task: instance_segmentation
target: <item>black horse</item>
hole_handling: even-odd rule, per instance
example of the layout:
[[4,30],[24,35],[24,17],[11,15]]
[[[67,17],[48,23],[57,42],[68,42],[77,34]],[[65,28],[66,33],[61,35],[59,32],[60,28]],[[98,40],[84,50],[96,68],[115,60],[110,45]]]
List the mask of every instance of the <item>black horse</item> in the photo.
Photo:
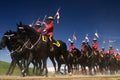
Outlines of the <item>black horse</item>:
[[74,72],[75,70],[75,74],[78,69],[79,71],[79,59],[81,55],[81,53],[79,49],[75,48],[74,48],[71,54],[71,52],[68,53],[67,61],[68,63],[67,62],[68,66],[68,73],[74,73],[73,70]]
[[115,56],[110,54],[109,52],[109,66],[110,74],[115,74],[117,69],[117,61]]
[[92,50],[91,46],[87,43],[86,43],[84,48],[84,52],[80,52],[82,53],[80,58],[79,59],[79,64],[80,62],[82,74],[87,74],[87,72],[86,68],[88,65],[89,70],[89,74],[92,74],[92,64],[93,60],[92,55]]
[[117,60],[115,56],[111,55],[108,53],[107,52],[104,56],[101,52],[99,55],[99,69],[102,74],[107,74],[108,71],[110,71],[110,74],[116,74],[114,73],[118,71],[117,64]]
[[[49,56],[55,68],[55,71],[60,72],[60,68],[62,64],[66,64],[67,66],[67,48],[66,43],[62,42],[64,41],[58,40],[56,42],[51,44],[52,49],[53,47],[53,52],[52,50]],[[56,65],[55,61],[56,59],[57,62],[58,68],[56,71]],[[54,44],[58,43],[59,45],[59,46]],[[55,59],[54,61],[54,57]]]
[[99,69],[101,74],[105,74],[105,66],[106,68],[105,63],[105,56],[107,55],[103,55],[100,51],[99,58]]
[[24,59],[23,58],[23,54],[21,53],[19,53],[21,47],[19,42],[17,40],[17,33],[10,30],[11,31],[7,31],[2,38],[0,45],[0,49],[1,49],[7,46],[7,47],[10,52],[11,58],[12,60],[9,68],[7,72],[7,75],[11,75],[12,74],[14,69],[17,63],[21,70],[23,69],[23,68],[20,62],[20,60]]
[[[21,37],[24,36],[27,34],[28,37],[30,38],[31,43],[33,44],[33,47],[30,48],[33,49],[32,51],[34,52],[34,48],[33,47],[35,47],[35,49],[38,42],[40,41],[43,42],[45,45],[47,45],[48,48],[47,49],[49,49],[49,51],[50,51],[49,56],[53,64],[54,65],[55,71],[58,71],[59,72],[60,71],[60,68],[63,63],[66,63],[67,60],[67,46],[66,46],[66,43],[63,42],[63,41],[60,40],[56,40],[55,42],[52,43],[51,42],[49,43],[48,37],[47,39],[46,36],[38,33],[35,30],[27,25],[22,25],[22,23],[20,23],[20,25],[18,25],[18,31],[21,34]],[[57,65],[58,65],[58,70],[56,70],[56,63],[55,63],[55,60],[57,61]],[[38,38],[39,35],[39,39],[36,39],[36,35],[37,35],[37,38]],[[61,56],[63,56],[62,61],[61,61]],[[21,33],[25,33],[26,32],[26,34],[21,34]],[[48,47],[48,45],[50,45],[50,47]],[[34,55],[35,56],[38,57],[38,56]],[[36,40],[34,40],[35,38]],[[35,41],[37,41],[36,43]],[[39,62],[40,64],[41,62]],[[21,26],[23,26],[21,27]],[[23,27],[24,26],[24,27]],[[37,58],[38,59],[38,58]],[[36,60],[37,61],[37,60]],[[62,62],[63,61],[63,62]]]
[[[28,36],[30,41],[32,45],[32,46],[28,49],[32,51],[33,54],[34,52],[33,56],[35,57],[35,61],[38,63],[40,63],[39,67],[40,66],[41,68],[41,61],[43,64],[43,70],[45,70],[45,75],[47,76],[48,75],[47,64],[47,59],[49,55],[50,51],[50,47],[48,43],[43,41],[42,40],[42,35],[37,33],[35,30],[27,25],[22,25],[21,22],[18,26],[18,31],[16,32],[23,33],[23,32],[26,34],[21,34],[21,37],[26,35],[27,36]],[[25,71],[28,69],[26,68],[24,71]]]

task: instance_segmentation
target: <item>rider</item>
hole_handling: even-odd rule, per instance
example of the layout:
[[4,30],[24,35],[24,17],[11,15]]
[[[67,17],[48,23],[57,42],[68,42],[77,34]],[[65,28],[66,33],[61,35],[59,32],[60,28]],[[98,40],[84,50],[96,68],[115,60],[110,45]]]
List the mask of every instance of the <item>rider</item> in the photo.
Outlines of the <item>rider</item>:
[[113,56],[114,56],[114,50],[111,44],[109,47],[109,54]]
[[106,53],[106,52],[104,47],[102,47],[101,53],[104,57]]
[[92,47],[93,51],[98,52],[98,45],[96,37],[95,39],[94,37]]
[[72,40],[70,43],[70,47],[69,52],[72,53],[73,53],[74,48],[75,50],[74,42]]
[[116,58],[119,62],[120,60],[120,54],[118,53],[117,52]]
[[46,19],[48,22],[48,24],[46,24],[45,22],[43,23],[45,26],[45,30],[44,28],[43,32],[45,32],[45,33],[48,37],[50,41],[53,41],[53,36],[54,24],[53,25],[54,18],[51,16],[50,16]]
[[40,33],[41,33],[41,25],[38,20],[34,25],[36,29],[37,32]]
[[85,46],[86,44],[84,39],[82,42],[81,51],[83,55],[85,52]]

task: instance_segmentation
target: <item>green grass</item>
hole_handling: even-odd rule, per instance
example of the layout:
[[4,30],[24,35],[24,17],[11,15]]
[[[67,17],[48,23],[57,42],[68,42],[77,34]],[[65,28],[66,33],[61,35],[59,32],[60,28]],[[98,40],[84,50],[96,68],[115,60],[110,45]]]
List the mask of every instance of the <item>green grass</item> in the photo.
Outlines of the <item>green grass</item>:
[[[0,75],[6,75],[7,72],[10,65],[10,63],[6,62],[0,61]],[[21,76],[21,71],[17,65],[16,66],[12,75],[17,76]],[[33,70],[30,66],[29,70],[30,74],[32,74],[32,70]],[[53,73],[49,72],[48,76],[49,75],[53,75]]]
[[[10,63],[6,62],[0,61],[0,75],[6,75],[7,72],[10,65]],[[19,70],[18,66],[16,66],[14,71],[13,75],[20,75],[21,73],[20,68]]]
[[[0,75],[6,75],[7,72],[10,65],[10,63],[6,62],[0,61]],[[16,65],[14,72],[12,75],[21,75],[21,72],[18,66]],[[31,71],[29,72],[32,72],[32,68],[28,69]]]

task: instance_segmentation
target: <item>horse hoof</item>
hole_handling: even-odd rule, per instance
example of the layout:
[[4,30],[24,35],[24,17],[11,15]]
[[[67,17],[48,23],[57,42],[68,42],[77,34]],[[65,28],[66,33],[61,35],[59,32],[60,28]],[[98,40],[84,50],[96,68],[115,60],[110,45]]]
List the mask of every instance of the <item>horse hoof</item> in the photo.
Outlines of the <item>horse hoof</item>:
[[70,71],[69,75],[72,76],[72,73]]
[[24,73],[24,70],[22,70],[22,73]]

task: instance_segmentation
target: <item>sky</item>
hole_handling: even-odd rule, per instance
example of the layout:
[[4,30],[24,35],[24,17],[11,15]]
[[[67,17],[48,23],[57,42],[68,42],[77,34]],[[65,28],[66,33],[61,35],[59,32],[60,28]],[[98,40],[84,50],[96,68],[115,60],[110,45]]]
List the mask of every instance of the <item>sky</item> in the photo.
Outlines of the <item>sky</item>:
[[[75,33],[77,39],[76,40],[74,44],[78,49],[80,49],[82,40],[84,40],[87,33],[90,40],[89,44],[91,45],[92,43],[92,41],[95,36],[95,32],[97,31],[99,35],[99,39],[97,39],[99,45],[99,49],[100,51],[103,44],[103,41],[107,41],[106,42],[104,45],[105,49],[108,51],[109,44],[108,41],[111,40],[116,41],[112,43],[111,44],[115,50],[118,49],[120,50],[120,4],[119,6],[120,2],[119,0],[1,0],[0,5],[0,41],[3,36],[4,33],[10,29],[16,31],[16,23],[20,23],[18,22],[21,21],[25,24],[30,24],[38,19],[43,20],[43,19],[45,15],[50,16],[54,16],[58,8],[60,8],[60,12],[59,10],[60,16],[60,21],[58,25],[55,20],[54,23],[55,27],[54,32],[54,38],[57,40],[61,40],[67,43],[68,48],[68,50],[70,45],[68,41],[68,38],[72,38],[72,35]],[[1,50],[0,51],[0,60],[10,62],[11,60],[9,54],[9,52],[6,47],[5,49]]]

